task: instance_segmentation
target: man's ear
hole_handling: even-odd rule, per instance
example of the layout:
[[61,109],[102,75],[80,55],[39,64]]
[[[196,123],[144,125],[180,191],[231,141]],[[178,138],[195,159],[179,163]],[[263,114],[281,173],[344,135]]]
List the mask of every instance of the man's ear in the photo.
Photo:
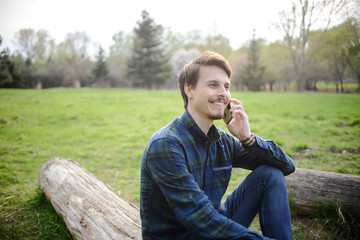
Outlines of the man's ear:
[[190,85],[187,83],[185,83],[184,87],[184,91],[188,98],[189,99],[193,98],[192,97],[192,89],[191,85]]

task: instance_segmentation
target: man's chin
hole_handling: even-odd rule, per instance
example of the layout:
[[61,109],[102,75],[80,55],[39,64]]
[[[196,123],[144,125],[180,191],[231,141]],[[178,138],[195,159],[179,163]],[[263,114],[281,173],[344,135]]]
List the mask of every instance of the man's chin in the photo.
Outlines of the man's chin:
[[210,115],[210,119],[215,120],[219,120],[223,118],[223,113],[218,113],[220,114],[212,114]]

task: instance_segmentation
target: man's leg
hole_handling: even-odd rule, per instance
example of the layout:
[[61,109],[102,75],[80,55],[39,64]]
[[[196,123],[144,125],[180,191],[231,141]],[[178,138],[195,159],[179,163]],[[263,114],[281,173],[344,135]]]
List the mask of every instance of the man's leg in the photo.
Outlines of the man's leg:
[[245,180],[228,196],[226,200],[221,206],[219,210],[222,214],[248,228],[259,210],[259,213],[261,229],[264,236],[281,240],[284,239],[292,239],[291,220],[285,180],[282,172],[275,168],[268,166],[260,166],[247,176]]

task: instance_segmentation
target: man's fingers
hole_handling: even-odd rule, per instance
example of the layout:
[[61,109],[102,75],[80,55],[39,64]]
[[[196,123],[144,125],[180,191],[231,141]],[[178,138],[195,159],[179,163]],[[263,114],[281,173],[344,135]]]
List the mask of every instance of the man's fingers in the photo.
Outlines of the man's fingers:
[[231,98],[230,101],[236,104],[242,104],[240,100],[239,102],[239,100],[235,98]]

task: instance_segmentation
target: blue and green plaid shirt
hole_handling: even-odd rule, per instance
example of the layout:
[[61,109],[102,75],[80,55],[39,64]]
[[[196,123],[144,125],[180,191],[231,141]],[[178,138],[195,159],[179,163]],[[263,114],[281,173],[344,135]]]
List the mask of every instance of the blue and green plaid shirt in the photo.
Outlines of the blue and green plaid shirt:
[[260,235],[227,218],[217,211],[229,183],[232,167],[238,167],[252,170],[261,165],[271,165],[283,171],[284,175],[292,173],[295,169],[294,163],[274,142],[261,139],[256,135],[256,143],[247,148],[243,147],[240,141],[213,125],[207,136],[198,126],[189,113],[185,111],[181,117],[175,119],[168,125],[154,134],[145,149],[141,163],[141,180],[140,203],[143,239],[174,239],[261,239]]

